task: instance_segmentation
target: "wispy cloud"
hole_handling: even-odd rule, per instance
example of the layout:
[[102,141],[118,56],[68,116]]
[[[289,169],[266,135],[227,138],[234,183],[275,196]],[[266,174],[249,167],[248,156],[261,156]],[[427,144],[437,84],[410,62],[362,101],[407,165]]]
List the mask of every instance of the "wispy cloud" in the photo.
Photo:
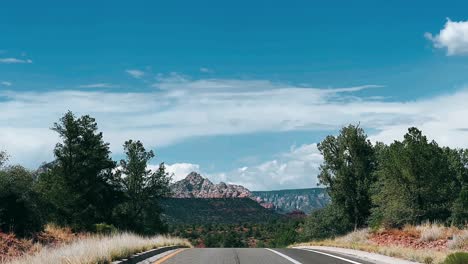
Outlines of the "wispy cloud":
[[468,21],[461,21],[457,22],[447,19],[443,29],[440,30],[439,34],[433,35],[430,33],[425,33],[426,38],[432,41],[436,48],[446,49],[449,56],[454,55],[468,55]]
[[92,84],[80,85],[77,87],[82,88],[115,88],[119,86],[117,86],[112,84],[106,83],[94,83]]
[[[387,142],[400,138],[409,126],[418,126],[432,138],[437,140],[440,144],[459,147],[468,147],[468,133],[460,131],[459,127],[468,127],[468,110],[465,106],[468,99],[468,90],[461,90],[456,93],[427,99],[410,101],[387,101],[377,98],[369,99],[352,93],[364,89],[375,89],[376,85],[368,85],[330,89],[326,88],[300,87],[290,84],[272,82],[267,80],[203,79],[194,80],[174,74],[165,78],[161,78],[156,85],[162,88],[153,91],[134,93],[125,93],[110,91],[60,91],[26,92],[0,91],[0,109],[4,110],[0,116],[0,146],[4,146],[12,155],[12,160],[35,166],[52,157],[52,149],[57,139],[55,134],[47,128],[69,109],[79,114],[90,114],[98,119],[100,128],[104,133],[105,140],[111,143],[111,149],[116,156],[122,152],[121,144],[129,138],[141,139],[148,147],[167,146],[194,137],[205,136],[288,131],[324,131],[334,130],[346,124],[360,122],[362,126],[374,132],[370,135],[372,139]],[[285,162],[285,159],[278,159],[276,163],[268,163],[273,167]]]
[[220,173],[206,174],[213,180],[243,185],[251,190],[263,190],[286,189],[313,187],[317,186],[317,176],[319,172],[319,167],[323,160],[323,158],[318,149],[316,144],[305,144],[298,147],[292,146],[290,150],[286,152],[278,154],[276,159],[265,161],[253,166],[245,166],[229,172]]
[[145,72],[140,70],[134,69],[129,69],[125,71],[125,72],[134,78],[139,79],[140,79],[145,76]]
[[213,69],[208,68],[204,67],[202,67],[198,70],[200,70],[200,72],[205,73],[213,73],[214,72]]
[[32,62],[32,60],[31,59],[27,59],[9,58],[0,58],[0,63],[7,64],[31,64]]
[[0,85],[5,86],[10,86],[13,84],[11,82],[7,81],[2,81],[1,80]]

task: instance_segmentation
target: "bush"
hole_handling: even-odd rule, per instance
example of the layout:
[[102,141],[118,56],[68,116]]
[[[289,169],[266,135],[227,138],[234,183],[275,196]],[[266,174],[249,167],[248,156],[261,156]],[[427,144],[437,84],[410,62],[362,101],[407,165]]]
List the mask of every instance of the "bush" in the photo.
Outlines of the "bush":
[[468,248],[468,232],[466,229],[459,234],[455,234],[453,237],[453,239],[448,242],[448,247],[451,249],[456,250],[460,250]]
[[95,224],[95,232],[99,234],[112,234],[117,232],[117,228],[113,225],[110,225],[105,223],[101,223],[99,224]]
[[448,255],[443,264],[467,264],[468,262],[468,253],[466,252],[458,252]]
[[435,223],[433,223],[427,222],[419,226],[417,226],[417,230],[419,230],[421,234],[421,241],[434,241],[443,238],[445,233],[444,231],[444,227]]
[[39,199],[37,194],[33,189],[33,177],[31,173],[21,166],[12,166],[0,171],[0,229],[4,232],[12,232],[19,236],[26,236],[30,235],[34,232],[39,231],[43,228],[43,223],[44,223],[39,204]]
[[352,224],[340,210],[332,205],[330,205],[314,212],[307,218],[304,224],[304,239],[309,240],[317,240],[334,237],[338,235],[342,235],[352,230],[353,226]]

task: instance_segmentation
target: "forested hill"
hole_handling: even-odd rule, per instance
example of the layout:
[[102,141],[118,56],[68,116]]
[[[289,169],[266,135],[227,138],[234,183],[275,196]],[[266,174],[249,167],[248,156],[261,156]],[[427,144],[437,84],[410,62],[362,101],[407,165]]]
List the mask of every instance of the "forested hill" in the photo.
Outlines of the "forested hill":
[[160,205],[164,215],[165,220],[172,224],[204,224],[213,223],[226,224],[249,223],[261,223],[279,219],[285,217],[270,210],[266,209],[250,198],[165,198],[160,201]]
[[252,194],[253,196],[258,197],[262,199],[262,205],[267,207],[270,205],[275,209],[280,212],[290,212],[295,210],[299,210],[309,214],[312,211],[323,207],[329,203],[330,199],[326,192],[325,188],[308,188],[306,189],[276,190],[274,191],[253,191]]

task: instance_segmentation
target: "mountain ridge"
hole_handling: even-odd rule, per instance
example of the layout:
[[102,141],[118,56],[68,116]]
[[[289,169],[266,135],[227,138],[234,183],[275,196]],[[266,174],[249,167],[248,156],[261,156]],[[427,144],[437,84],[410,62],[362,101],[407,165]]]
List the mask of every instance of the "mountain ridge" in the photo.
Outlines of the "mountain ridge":
[[325,189],[321,188],[286,189],[282,190],[262,191],[251,191],[242,185],[228,184],[221,182],[217,184],[212,183],[208,178],[204,178],[198,172],[191,172],[183,179],[174,183],[170,186],[172,194],[169,198],[201,198],[205,199],[216,198],[249,198],[255,201],[263,207],[269,209],[277,211],[281,213],[287,213],[295,211],[301,211],[308,214],[312,211],[323,207],[330,202],[330,200]]

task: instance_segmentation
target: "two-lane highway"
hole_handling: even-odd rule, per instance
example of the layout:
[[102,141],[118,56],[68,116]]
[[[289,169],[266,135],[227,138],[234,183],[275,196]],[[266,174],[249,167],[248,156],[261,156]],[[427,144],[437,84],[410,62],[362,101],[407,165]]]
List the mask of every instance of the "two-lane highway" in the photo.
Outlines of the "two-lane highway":
[[314,251],[299,249],[278,249],[244,248],[240,249],[236,248],[195,248],[191,249],[180,250],[175,252],[163,260],[155,263],[172,264],[371,264],[372,262],[364,261],[333,253],[321,251]]

